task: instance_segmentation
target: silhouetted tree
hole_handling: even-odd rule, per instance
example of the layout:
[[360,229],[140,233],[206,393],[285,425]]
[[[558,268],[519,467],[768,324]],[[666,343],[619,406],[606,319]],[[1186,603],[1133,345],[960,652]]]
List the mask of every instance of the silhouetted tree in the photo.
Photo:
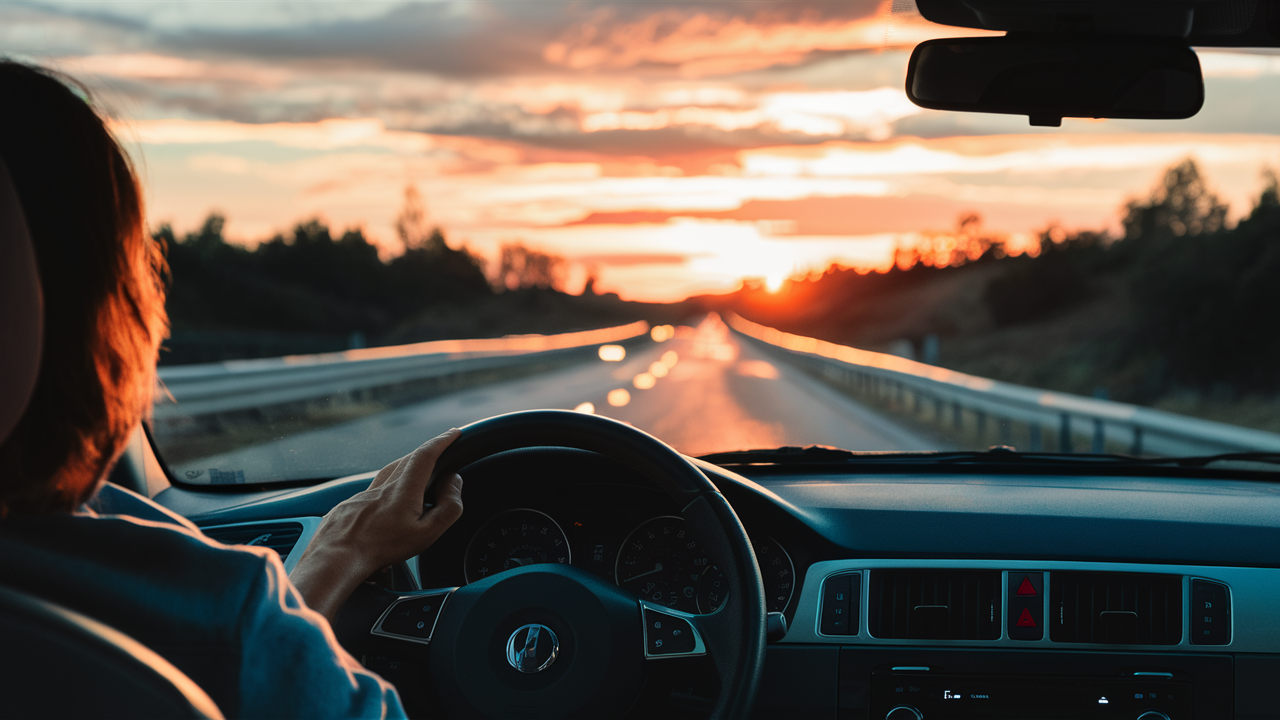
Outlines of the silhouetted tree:
[[1194,160],[1189,158],[1167,170],[1161,182],[1145,200],[1133,200],[1126,205],[1126,215],[1122,222],[1125,240],[1141,243],[1172,237],[1194,236],[1218,231],[1224,228],[1228,208],[1207,186]]
[[422,249],[432,251],[439,251],[444,244],[443,237],[439,229],[430,227],[427,218],[425,203],[414,186],[406,185],[404,203],[395,223],[397,234],[406,250]]
[[499,289],[514,290],[535,288],[540,289],[558,289],[562,279],[564,259],[558,256],[531,249],[520,243],[511,243],[502,245],[498,269],[493,282]]
[[906,270],[918,264],[930,267],[957,267],[995,254],[1004,255],[1005,237],[983,230],[981,216],[975,212],[965,212],[958,217],[955,230],[948,232],[926,232],[917,237],[913,243],[905,245],[900,244],[895,248],[894,265],[900,269]]
[[[1132,275],[1132,292],[1135,308],[1134,349],[1147,352],[1158,370],[1162,386],[1192,387],[1204,391],[1235,393],[1246,391],[1274,392],[1280,389],[1280,318],[1280,240],[1280,204],[1274,172],[1264,173],[1265,185],[1250,215],[1232,229],[1224,229],[1222,206],[1215,200],[1196,203],[1197,211],[1185,215],[1149,213],[1171,219],[1165,224],[1153,224],[1154,234],[1165,239],[1143,249]],[[1166,196],[1194,198],[1208,195],[1198,177],[1184,172]],[[1184,235],[1175,241],[1168,237],[1184,227]]]
[[1106,235],[1094,232],[1067,233],[1056,226],[1040,232],[1038,255],[1011,258],[1004,261],[1005,272],[989,281],[984,291],[983,299],[996,325],[1002,326],[1046,320],[1077,305],[1090,296],[1090,272],[1096,269],[1098,254],[1107,244]]

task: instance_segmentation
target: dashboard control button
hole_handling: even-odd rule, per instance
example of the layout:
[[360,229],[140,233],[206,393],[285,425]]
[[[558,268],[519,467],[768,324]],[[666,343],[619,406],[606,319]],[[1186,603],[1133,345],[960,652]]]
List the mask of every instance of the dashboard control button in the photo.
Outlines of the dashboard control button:
[[840,636],[856,635],[858,631],[858,623],[861,574],[853,573],[828,577],[824,582],[821,600],[820,617],[820,631],[823,635]]
[[1194,645],[1225,645],[1230,643],[1231,637],[1230,594],[1226,585],[1211,581],[1194,579],[1191,584],[1191,640]]
[[1044,572],[1017,572],[1011,571],[1008,575],[1007,632],[1010,639],[1026,641],[1037,641],[1043,639],[1043,612],[1044,608],[1043,591]]
[[1039,594],[1038,589],[1033,585],[1029,576],[1024,576],[1015,594],[1016,597],[1037,597]]
[[1153,710],[1145,712],[1138,716],[1137,720],[1170,720],[1170,716],[1162,712]]
[[923,716],[920,711],[913,707],[903,705],[892,709],[885,715],[885,720],[923,720]]

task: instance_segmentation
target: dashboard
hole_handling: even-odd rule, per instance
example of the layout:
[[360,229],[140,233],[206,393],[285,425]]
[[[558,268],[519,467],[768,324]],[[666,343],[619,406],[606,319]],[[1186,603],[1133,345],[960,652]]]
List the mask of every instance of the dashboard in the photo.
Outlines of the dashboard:
[[[1014,474],[934,469],[870,473],[847,467],[742,466],[725,469],[700,463],[740,516],[765,571],[777,570],[769,592],[770,609],[784,614],[790,629],[769,643],[756,717],[913,718],[983,717],[1274,718],[1273,679],[1280,676],[1280,615],[1272,610],[1280,592],[1280,485],[1269,480]],[[464,518],[407,567],[413,587],[452,587],[531,562],[565,562],[587,570],[653,603],[703,613],[715,602],[716,562],[678,521],[681,510],[646,478],[608,458],[579,451],[548,448],[504,453],[467,467]],[[317,517],[368,483],[364,474],[311,487],[240,494],[215,494],[172,487],[155,499],[207,528]],[[713,692],[690,676],[672,694],[688,698]],[[831,624],[831,608],[846,608],[847,625]]]

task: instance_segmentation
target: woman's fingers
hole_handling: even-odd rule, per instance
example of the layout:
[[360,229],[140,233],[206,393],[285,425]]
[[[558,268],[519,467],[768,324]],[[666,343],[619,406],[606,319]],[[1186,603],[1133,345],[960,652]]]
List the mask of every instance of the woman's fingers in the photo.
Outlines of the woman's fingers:
[[419,522],[422,532],[418,537],[424,550],[436,541],[463,513],[462,489],[464,480],[456,473],[442,480],[438,489],[434,506],[424,514]]
[[368,489],[372,490],[384,484],[390,479],[409,456],[410,455],[406,455],[392,462],[379,471],[371,483]]
[[460,431],[454,428],[426,442],[407,457],[400,465],[397,473],[396,491],[416,497],[418,503],[424,497],[437,461],[446,448],[460,435]]

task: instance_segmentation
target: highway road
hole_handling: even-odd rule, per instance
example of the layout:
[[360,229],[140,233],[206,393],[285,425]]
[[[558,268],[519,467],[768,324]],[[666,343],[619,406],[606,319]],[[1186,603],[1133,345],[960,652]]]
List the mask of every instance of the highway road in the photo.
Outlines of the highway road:
[[576,409],[593,412],[633,424],[692,456],[727,450],[819,444],[854,450],[911,451],[939,449],[937,441],[923,438],[736,338],[718,318],[712,315],[695,328],[683,330],[676,338],[634,349],[620,361],[599,360],[548,373],[467,390],[317,430],[309,431],[176,466],[177,474],[242,472],[246,482],[340,476],[376,469],[412,450],[425,440],[449,428],[507,412],[543,408]]

